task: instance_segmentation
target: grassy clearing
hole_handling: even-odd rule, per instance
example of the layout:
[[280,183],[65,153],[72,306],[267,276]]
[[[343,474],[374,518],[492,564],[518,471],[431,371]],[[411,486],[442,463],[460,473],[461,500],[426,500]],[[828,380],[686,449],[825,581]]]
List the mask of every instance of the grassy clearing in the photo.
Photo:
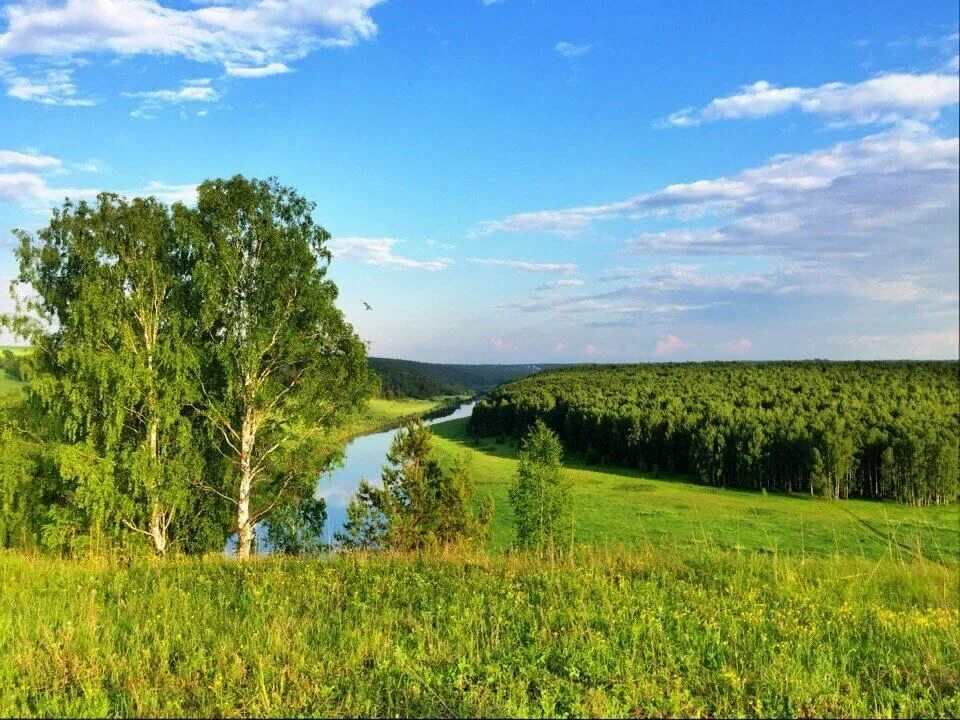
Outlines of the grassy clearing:
[[[12,395],[20,391],[21,384],[19,381],[15,380],[8,375],[0,368],[0,398]],[[0,356],[2,356],[5,350],[9,350],[16,355],[23,354],[29,351],[29,348],[18,346],[6,346],[0,345]]]
[[19,391],[21,384],[20,382],[11,378],[5,374],[0,373],[0,397],[12,395]]
[[[908,560],[918,555],[944,562],[956,562],[960,554],[960,509],[958,505],[918,508],[887,502],[851,500],[835,501],[795,495],[706,487],[681,478],[656,477],[624,468],[587,466],[570,462],[567,471],[573,476],[577,542],[599,545],[718,548],[804,556],[851,555],[871,559],[886,557]],[[512,441],[498,443],[492,438],[481,439],[477,445],[467,433],[466,419],[434,425],[438,448],[448,456],[465,451],[470,457],[479,493],[489,492],[494,496],[493,547],[500,550],[512,542],[511,515],[507,492],[516,470],[516,448]]]
[[379,431],[398,425],[404,420],[425,415],[459,403],[470,398],[466,396],[439,396],[429,399],[393,399],[373,398],[369,400],[365,409],[353,419],[339,428],[337,434],[340,441],[361,435]]
[[778,716],[956,716],[960,711],[960,615],[956,606],[957,568],[926,562],[870,562],[856,558],[795,559],[710,551],[686,554],[650,549],[629,553],[583,552],[571,562],[551,563],[526,558],[455,555],[437,558],[345,555],[317,560],[265,559],[243,564],[217,558],[121,565],[0,555],[0,715],[457,716],[647,716],[651,715]]

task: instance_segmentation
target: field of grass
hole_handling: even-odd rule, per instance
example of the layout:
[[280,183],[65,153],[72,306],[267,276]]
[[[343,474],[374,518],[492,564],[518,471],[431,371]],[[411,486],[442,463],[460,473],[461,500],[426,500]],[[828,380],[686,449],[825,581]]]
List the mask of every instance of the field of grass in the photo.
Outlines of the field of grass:
[[924,561],[875,563],[857,558],[798,559],[708,550],[688,553],[650,550],[628,553],[590,551],[564,562],[464,554],[437,557],[340,555],[327,559],[263,559],[245,564],[214,558],[123,565],[0,554],[0,716],[42,715],[415,716],[444,717],[469,716],[956,716],[960,711],[960,614],[956,606],[957,568]]
[[[656,477],[624,468],[589,466],[571,462],[566,469],[573,482],[577,542],[599,545],[714,548],[804,556],[850,555],[871,559],[886,557],[907,560],[922,555],[939,561],[956,562],[960,556],[960,507],[956,505],[918,508],[889,502],[850,500],[839,501],[791,495],[701,486],[683,478]],[[456,420],[433,426],[439,450],[448,456],[465,451],[470,459],[479,494],[492,493],[495,503],[492,546],[499,550],[511,543],[511,514],[507,492],[516,471],[516,450],[512,440],[499,445],[493,438],[481,439],[477,445],[468,434],[466,420]]]

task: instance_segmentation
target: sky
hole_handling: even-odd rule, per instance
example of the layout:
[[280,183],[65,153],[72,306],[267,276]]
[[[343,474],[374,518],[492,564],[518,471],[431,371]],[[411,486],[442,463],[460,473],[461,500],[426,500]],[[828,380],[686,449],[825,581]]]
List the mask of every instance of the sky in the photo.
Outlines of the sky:
[[316,203],[315,219],[333,235],[330,274],[340,288],[339,306],[375,355],[438,362],[626,362],[719,359],[793,359],[958,358],[960,299],[958,216],[958,7],[954,0],[940,2],[662,3],[562,0],[18,0],[0,3],[0,313],[13,306],[5,291],[16,274],[12,228],[38,229],[63,198],[90,199],[103,190],[192,203],[199,181],[236,174],[279,179]]

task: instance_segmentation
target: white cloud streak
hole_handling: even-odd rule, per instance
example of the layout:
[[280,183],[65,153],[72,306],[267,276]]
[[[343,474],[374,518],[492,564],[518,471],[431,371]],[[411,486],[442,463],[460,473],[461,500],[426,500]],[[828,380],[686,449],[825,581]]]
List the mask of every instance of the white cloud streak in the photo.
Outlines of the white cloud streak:
[[285,64],[281,62],[274,62],[261,66],[241,66],[228,64],[226,67],[226,75],[243,79],[254,79],[261,78],[273,75],[290,73],[291,69]]
[[583,45],[579,45],[564,41],[556,43],[555,48],[556,52],[565,57],[570,58],[579,57],[588,53],[591,49],[592,45],[588,44]]
[[568,274],[577,270],[577,265],[573,263],[541,263],[517,260],[503,259],[473,258],[469,258],[469,262],[483,265],[504,267],[531,273],[553,273]]
[[557,280],[548,282],[542,285],[537,289],[541,291],[546,290],[565,288],[584,286],[584,281],[578,278],[562,278]]
[[803,112],[856,123],[895,123],[907,118],[928,120],[936,118],[943,109],[958,103],[958,83],[955,75],[943,73],[912,74],[906,73],[888,73],[854,84],[832,82],[816,87],[778,87],[766,81],[760,81],[742,87],[739,93],[714,99],[702,109],[686,108],[655,122],[655,127],[688,127],[715,121],[765,117],[796,109]]
[[59,168],[62,164],[60,159],[50,156],[41,155],[34,152],[24,152],[9,150],[0,150],[0,169],[8,171],[44,171]]
[[802,204],[818,192],[856,192],[856,199],[876,209],[879,205],[872,193],[876,184],[882,184],[892,211],[908,212],[910,208],[889,194],[895,184],[906,185],[920,181],[911,194],[915,196],[928,190],[937,193],[942,204],[942,185],[955,186],[959,138],[939,138],[922,125],[906,124],[899,128],[803,154],[776,156],[764,165],[742,171],[736,175],[669,185],[658,191],[612,202],[555,210],[524,212],[499,220],[480,223],[477,234],[537,232],[573,237],[585,232],[594,222],[627,217],[696,217],[708,213],[744,216],[741,227],[759,229],[758,223],[768,223],[770,233],[786,230],[785,223],[799,223],[804,217],[796,215]]
[[432,271],[442,271],[453,264],[453,260],[448,258],[440,258],[429,260],[419,260],[394,254],[393,250],[394,246],[404,241],[388,237],[376,238],[345,237],[332,239],[330,246],[335,258],[354,261],[376,266],[394,267]]

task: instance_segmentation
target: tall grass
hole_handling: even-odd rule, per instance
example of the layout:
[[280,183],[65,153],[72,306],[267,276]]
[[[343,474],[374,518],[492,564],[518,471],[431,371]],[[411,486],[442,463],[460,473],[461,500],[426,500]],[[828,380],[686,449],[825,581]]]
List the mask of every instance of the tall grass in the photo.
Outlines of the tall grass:
[[524,556],[460,553],[441,556],[341,555],[327,559],[263,559],[243,565],[220,558],[120,564],[96,560],[69,561],[0,554],[0,715],[371,715],[438,716],[540,715],[957,716],[960,712],[960,622],[957,568],[921,560],[876,562],[850,557],[803,559],[705,549],[687,553],[649,549],[637,551],[581,550],[571,559],[545,562]]

